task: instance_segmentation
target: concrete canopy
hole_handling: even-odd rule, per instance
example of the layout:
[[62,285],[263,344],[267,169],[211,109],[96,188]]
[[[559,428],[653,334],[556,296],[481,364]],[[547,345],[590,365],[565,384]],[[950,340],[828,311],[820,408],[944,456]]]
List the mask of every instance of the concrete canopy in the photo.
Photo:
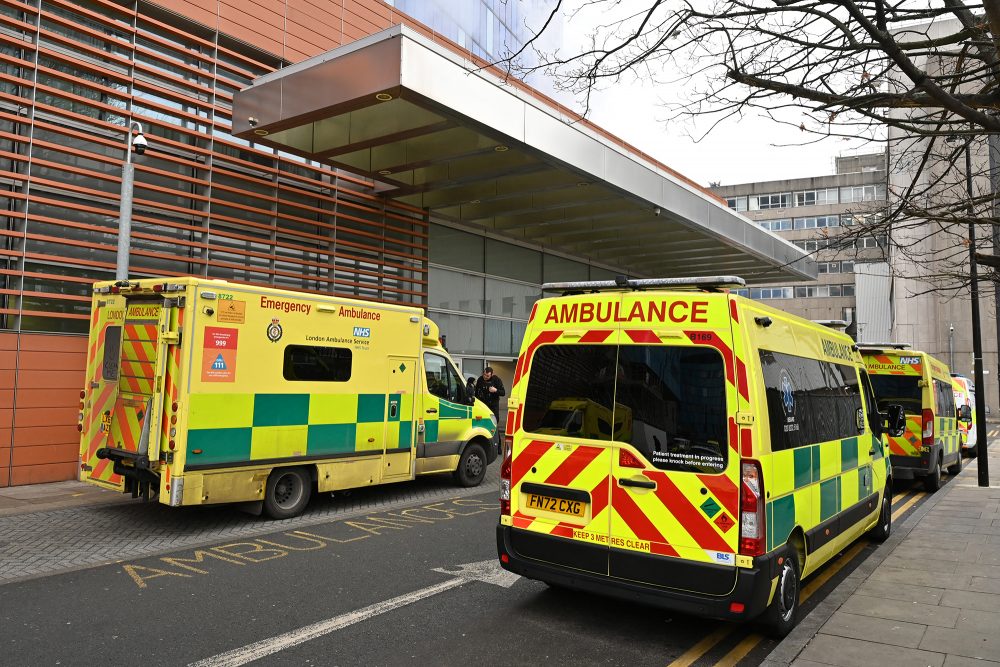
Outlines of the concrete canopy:
[[614,142],[612,137],[544,102],[407,27],[395,26],[372,36],[261,77],[234,97],[233,131],[235,135],[374,179],[378,193],[451,220],[623,268],[638,276],[740,275],[751,283],[816,278],[816,265],[800,249],[743,218],[714,196],[653,161]]

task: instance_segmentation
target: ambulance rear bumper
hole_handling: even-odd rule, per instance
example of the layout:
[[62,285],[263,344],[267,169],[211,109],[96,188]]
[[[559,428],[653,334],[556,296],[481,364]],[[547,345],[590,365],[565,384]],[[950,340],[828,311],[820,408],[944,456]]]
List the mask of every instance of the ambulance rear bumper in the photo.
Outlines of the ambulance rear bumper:
[[931,462],[938,460],[929,452],[922,456],[913,456],[891,455],[890,460],[892,468],[893,477],[900,480],[911,479],[924,476],[930,473],[933,467]]
[[[776,557],[771,555],[755,558],[753,569],[737,568],[735,585],[731,591],[722,595],[711,595],[666,588],[561,566],[526,557],[518,553],[512,544],[512,536],[526,532],[509,526],[497,525],[498,555],[503,568],[519,575],[551,584],[703,617],[734,621],[749,620],[761,614],[769,603],[772,578],[777,576]],[[692,586],[697,586],[702,579],[707,581],[718,577],[718,566],[682,561]],[[575,543],[563,538],[545,536],[561,543],[559,549],[563,554],[568,549],[590,550],[603,548],[585,543]],[[662,557],[663,567],[670,567],[671,557]],[[735,603],[743,604],[740,611],[734,611]]]

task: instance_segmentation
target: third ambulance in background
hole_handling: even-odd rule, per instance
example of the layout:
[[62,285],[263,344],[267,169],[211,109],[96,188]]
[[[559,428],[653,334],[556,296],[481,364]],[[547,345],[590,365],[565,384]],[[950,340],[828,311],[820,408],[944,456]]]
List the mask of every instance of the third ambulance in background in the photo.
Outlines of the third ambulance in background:
[[946,467],[949,474],[954,475],[962,470],[962,456],[952,380],[948,366],[926,352],[908,349],[908,345],[892,343],[867,343],[860,346],[881,409],[890,404],[901,404],[906,414],[906,429],[902,436],[889,438],[892,468],[895,479],[922,478],[926,489],[932,492],[940,488],[942,469]]

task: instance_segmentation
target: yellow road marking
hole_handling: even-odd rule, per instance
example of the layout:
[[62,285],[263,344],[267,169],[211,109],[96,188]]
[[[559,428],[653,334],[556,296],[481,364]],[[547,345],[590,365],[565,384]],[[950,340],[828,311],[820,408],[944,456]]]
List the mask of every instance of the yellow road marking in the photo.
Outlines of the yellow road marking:
[[724,626],[719,628],[704,638],[679,657],[670,663],[668,667],[688,667],[700,658],[712,648],[731,634],[736,628],[732,626]]
[[757,634],[750,634],[739,643],[728,653],[719,660],[716,664],[717,667],[733,667],[761,642],[765,638]]
[[[870,543],[860,540],[829,565],[806,586],[801,590],[801,603],[805,602],[820,588],[856,557]],[[708,635],[691,648],[668,665],[668,667],[688,667],[735,631],[736,627],[723,627]],[[719,660],[715,665],[729,667],[735,665],[757,646],[765,638],[755,633],[747,636],[728,653]],[[894,499],[894,505],[903,502],[892,514],[893,521],[928,493],[922,491],[916,492],[909,490]]]
[[894,522],[897,518],[897,517],[908,509],[920,499],[928,494],[925,492],[917,492],[914,496],[892,513],[891,517]]

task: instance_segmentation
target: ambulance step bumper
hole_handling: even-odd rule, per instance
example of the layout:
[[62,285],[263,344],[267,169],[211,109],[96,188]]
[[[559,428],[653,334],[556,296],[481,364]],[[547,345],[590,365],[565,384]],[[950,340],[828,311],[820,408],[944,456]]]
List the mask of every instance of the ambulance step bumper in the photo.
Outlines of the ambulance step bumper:
[[929,453],[925,456],[913,456],[891,455],[890,460],[893,478],[900,480],[906,480],[924,476],[930,473],[933,466],[931,462],[936,459]]
[[[755,569],[737,569],[735,586],[732,591],[718,596],[666,588],[613,577],[603,574],[559,566],[523,556],[515,550],[511,540],[517,541],[517,533],[527,533],[508,526],[497,525],[497,545],[502,567],[519,575],[551,584],[699,616],[734,621],[749,620],[763,612],[769,601],[772,577],[777,576],[776,558],[768,556],[754,558]],[[556,550],[564,553],[569,550],[579,550],[581,562],[596,561],[597,553],[602,550],[607,554],[608,548],[582,543],[577,543],[563,538],[531,534],[532,539],[552,540]],[[696,586],[702,578],[710,588],[711,580],[718,577],[718,566],[682,561],[690,582]],[[740,603],[744,606],[739,613],[732,611],[731,603]],[[663,567],[670,567],[670,557],[663,557]],[[505,555],[509,562],[502,561]]]
[[150,470],[150,462],[146,454],[115,448],[104,447],[97,450],[96,455],[98,459],[107,459],[113,461],[113,471],[124,478],[123,492],[131,494],[133,498],[142,497],[147,500],[158,493],[159,485],[159,475]]

